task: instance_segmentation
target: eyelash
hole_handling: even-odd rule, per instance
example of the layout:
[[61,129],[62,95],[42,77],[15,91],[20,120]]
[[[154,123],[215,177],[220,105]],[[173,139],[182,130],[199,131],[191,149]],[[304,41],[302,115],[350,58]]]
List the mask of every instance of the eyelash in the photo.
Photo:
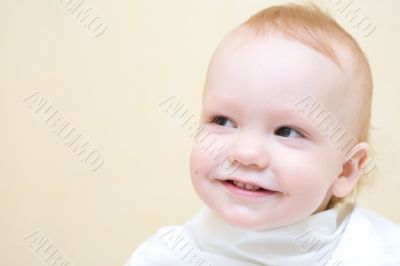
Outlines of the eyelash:
[[[293,130],[299,135],[303,138],[306,136],[300,131],[299,130],[289,126],[282,126],[278,128],[278,130],[286,128]],[[216,123],[215,120],[219,118],[221,118],[229,120],[233,121],[232,120],[224,116],[213,116],[210,120],[211,123]],[[223,125],[218,125],[221,126]]]

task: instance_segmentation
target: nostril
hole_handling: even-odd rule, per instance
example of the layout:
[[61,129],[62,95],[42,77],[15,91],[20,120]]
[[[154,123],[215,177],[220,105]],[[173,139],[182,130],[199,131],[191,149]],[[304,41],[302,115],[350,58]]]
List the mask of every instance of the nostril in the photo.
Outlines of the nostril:
[[260,145],[257,145],[257,147],[251,148],[251,147],[246,149],[242,148],[239,150],[233,151],[230,155],[229,159],[232,164],[236,163],[239,165],[261,168],[265,168],[269,165],[269,160],[268,156],[263,148],[260,148]]

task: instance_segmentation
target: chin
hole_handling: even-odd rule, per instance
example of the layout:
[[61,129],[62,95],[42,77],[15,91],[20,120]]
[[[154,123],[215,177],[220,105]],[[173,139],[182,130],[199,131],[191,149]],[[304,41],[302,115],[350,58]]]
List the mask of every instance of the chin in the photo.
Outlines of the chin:
[[228,210],[215,210],[214,208],[214,211],[219,218],[223,220],[230,225],[244,229],[250,230],[254,230],[261,229],[267,227],[265,223],[261,223],[258,219],[246,211],[234,210],[226,211]]

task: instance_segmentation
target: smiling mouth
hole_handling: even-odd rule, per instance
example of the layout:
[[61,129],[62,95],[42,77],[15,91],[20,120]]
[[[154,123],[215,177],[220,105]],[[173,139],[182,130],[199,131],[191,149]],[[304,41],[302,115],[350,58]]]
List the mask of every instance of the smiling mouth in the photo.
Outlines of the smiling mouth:
[[235,195],[242,197],[251,198],[256,198],[269,196],[274,194],[278,192],[276,191],[270,190],[254,185],[242,183],[242,182],[234,180],[223,180],[225,181],[221,181],[225,188]]
[[226,180],[226,182],[228,182],[237,187],[248,191],[265,191],[267,190],[259,186],[245,183],[239,181],[233,180]]

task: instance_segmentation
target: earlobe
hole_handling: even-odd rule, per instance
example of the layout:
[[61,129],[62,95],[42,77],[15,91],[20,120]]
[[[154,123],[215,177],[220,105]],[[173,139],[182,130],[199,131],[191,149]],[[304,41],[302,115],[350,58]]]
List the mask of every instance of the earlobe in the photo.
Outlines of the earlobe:
[[360,142],[352,148],[349,159],[346,160],[342,167],[342,171],[338,177],[333,184],[331,189],[333,194],[337,197],[345,197],[350,194],[350,193],[356,186],[358,182],[362,172],[364,165],[367,160],[369,152],[369,144],[365,142]]

